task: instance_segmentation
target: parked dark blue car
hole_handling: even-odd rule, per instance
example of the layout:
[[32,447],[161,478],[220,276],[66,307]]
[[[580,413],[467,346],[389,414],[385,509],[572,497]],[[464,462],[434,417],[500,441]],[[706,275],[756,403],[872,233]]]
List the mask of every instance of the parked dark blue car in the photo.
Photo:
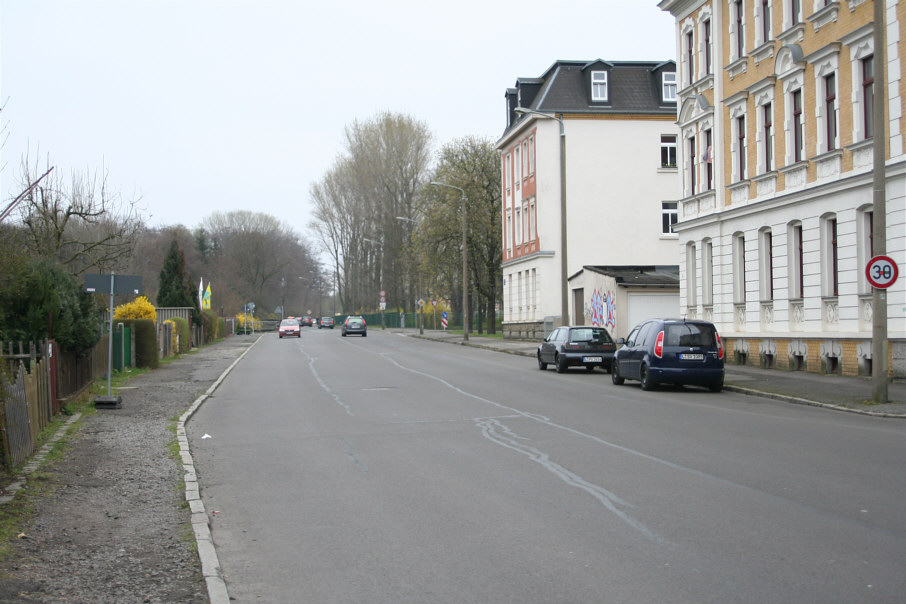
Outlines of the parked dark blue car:
[[619,385],[627,379],[638,380],[643,390],[652,390],[660,384],[695,385],[708,387],[712,392],[721,392],[724,380],[724,349],[719,335],[714,325],[708,321],[675,319],[649,319],[634,328],[626,338],[619,338],[616,343],[623,345],[615,352],[611,374],[613,383]]

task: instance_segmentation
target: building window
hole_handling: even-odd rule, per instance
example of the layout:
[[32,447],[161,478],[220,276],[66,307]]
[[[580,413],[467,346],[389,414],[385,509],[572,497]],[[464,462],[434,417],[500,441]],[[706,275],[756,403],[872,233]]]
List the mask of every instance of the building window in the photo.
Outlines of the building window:
[[515,185],[517,189],[520,187],[522,176],[522,168],[520,147],[517,145],[514,150],[514,163],[515,181]]
[[676,135],[661,135],[661,168],[676,168],[677,164],[677,139]]
[[529,234],[529,240],[533,242],[536,238],[536,216],[535,203],[533,198],[529,204],[529,214],[530,220],[529,227],[530,229]]
[[803,229],[800,222],[790,224],[789,233],[789,242],[790,256],[789,260],[790,270],[790,287],[789,298],[803,300],[804,294],[803,276],[804,274],[804,258]]
[[744,29],[744,19],[743,0],[735,0],[734,7],[733,36],[735,40],[734,51],[735,49],[735,55],[734,59],[742,58],[745,54]]
[[676,72],[662,72],[662,94],[664,102],[675,102],[677,97],[677,87]]
[[702,293],[702,304],[710,307],[713,303],[713,245],[710,239],[703,240],[702,251],[702,264],[703,268]]
[[510,154],[507,154],[505,160],[505,185],[508,192],[512,187],[512,159]]
[[836,148],[837,130],[836,82],[836,77],[834,72],[824,78],[824,100],[825,120],[826,150],[829,151]]
[[703,32],[703,46],[705,66],[705,74],[708,75],[712,74],[712,51],[711,28],[711,22],[709,18],[703,22],[702,30]]
[[705,143],[704,161],[705,167],[705,186],[706,190],[713,190],[713,159],[712,136],[712,129],[708,129],[704,131]]
[[530,218],[528,209],[528,205],[527,201],[524,201],[522,207],[522,212],[523,224],[522,231],[523,235],[522,242],[524,243],[530,240]]
[[529,136],[529,140],[528,153],[529,151],[528,159],[528,163],[529,175],[533,175],[535,171],[535,141],[533,136]]
[[743,233],[738,233],[734,236],[733,243],[733,271],[734,303],[743,305],[746,301],[745,238]]
[[868,56],[861,61],[862,71],[862,87],[863,117],[864,135],[866,139],[873,137],[873,127],[874,123],[873,114],[874,90],[873,56]]
[[761,0],[761,34],[762,38],[760,42],[765,43],[771,39],[771,0]]
[[[873,215],[872,206],[867,206],[858,211],[857,215],[858,219],[857,226],[857,255],[858,266],[863,267],[867,265],[870,259],[874,257],[873,232]],[[871,288],[863,271],[859,271],[861,276],[859,282],[859,292],[863,294],[871,293]]]
[[517,207],[515,211],[515,219],[514,221],[516,229],[515,236],[515,245],[517,246],[521,245],[523,241],[522,228],[522,223],[521,208]]
[[835,215],[831,215],[824,218],[822,222],[822,258],[823,292],[823,296],[838,296],[839,292],[838,257],[838,223]]
[[696,160],[696,138],[692,135],[688,140],[688,145],[689,169],[688,169],[690,188],[690,194],[694,196],[697,192],[696,165],[695,158]]
[[512,214],[510,210],[507,210],[506,216],[506,220],[504,236],[508,254],[512,254],[512,238],[513,234],[512,219]]
[[793,135],[793,162],[799,162],[804,160],[804,121],[802,101],[802,89],[791,92],[792,101]]
[[687,307],[692,307],[697,306],[697,300],[696,291],[697,285],[696,262],[696,249],[695,244],[690,242],[686,247],[686,303]]
[[801,5],[801,0],[790,0],[791,15],[791,19],[792,25],[796,25],[802,22]]
[[740,116],[736,118],[737,157],[737,180],[740,181],[746,179],[746,133],[745,116]]
[[774,300],[774,269],[773,254],[772,233],[770,229],[766,228],[760,232],[759,249],[759,256],[761,261],[760,272],[760,297],[761,301],[770,301]]
[[765,163],[765,172],[769,172],[773,170],[773,151],[774,141],[772,115],[773,111],[772,107],[772,103],[766,103],[763,107],[763,155]]
[[695,80],[694,53],[694,35],[691,30],[685,34],[685,43],[687,70],[688,76],[686,84],[691,85]]
[[591,83],[592,101],[607,101],[608,97],[607,82],[608,72],[604,71],[595,71],[591,73]]
[[662,234],[670,234],[674,233],[674,226],[678,220],[678,202],[662,202]]

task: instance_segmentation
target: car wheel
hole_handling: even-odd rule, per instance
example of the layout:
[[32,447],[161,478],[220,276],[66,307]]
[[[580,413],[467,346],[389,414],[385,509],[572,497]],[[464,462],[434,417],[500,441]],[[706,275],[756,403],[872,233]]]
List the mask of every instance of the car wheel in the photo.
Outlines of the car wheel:
[[640,368],[640,378],[641,388],[644,390],[649,391],[654,389],[655,385],[651,380],[650,373],[646,365],[643,364]]
[[541,354],[539,353],[541,352],[537,353],[537,361],[539,370],[543,371],[547,369],[548,365],[547,363],[542,361]]
[[363,332],[362,336],[365,337],[367,337],[367,332]]
[[718,382],[711,384],[708,386],[710,391],[716,393],[718,393],[722,391],[723,386],[723,382]]
[[342,335],[342,337],[346,337],[347,334],[344,332],[340,335]]
[[617,364],[614,362],[611,366],[610,371],[612,379],[613,384],[617,385],[621,385],[625,382],[624,378],[619,376],[618,371]]
[[555,355],[554,360],[556,365],[556,369],[558,373],[562,373],[566,372],[567,368],[567,364],[565,359],[560,358],[559,355]]

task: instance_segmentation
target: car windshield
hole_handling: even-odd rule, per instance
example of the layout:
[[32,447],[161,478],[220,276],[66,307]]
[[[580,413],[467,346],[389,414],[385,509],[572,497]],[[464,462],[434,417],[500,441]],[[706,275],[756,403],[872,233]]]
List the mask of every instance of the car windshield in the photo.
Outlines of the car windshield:
[[689,346],[712,347],[716,346],[715,330],[713,326],[707,324],[689,323],[680,323],[676,324],[667,324],[665,331],[665,346]]
[[583,328],[581,329],[575,329],[571,330],[570,337],[570,342],[588,342],[592,344],[601,344],[612,341],[609,335],[604,328]]
[[298,320],[294,319],[285,319],[281,322],[281,326],[298,326],[299,324]]
[[351,326],[357,326],[362,324],[362,319],[358,319],[350,318],[347,324]]

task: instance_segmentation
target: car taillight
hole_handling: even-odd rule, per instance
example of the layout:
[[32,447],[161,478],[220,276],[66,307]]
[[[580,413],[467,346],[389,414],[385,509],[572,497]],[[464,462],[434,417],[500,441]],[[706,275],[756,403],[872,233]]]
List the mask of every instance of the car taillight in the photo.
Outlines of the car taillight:
[[722,344],[722,340],[717,332],[715,332],[716,342],[717,340],[718,354],[718,358],[723,360],[724,356],[724,349]]
[[656,357],[661,358],[663,355],[664,331],[660,331],[656,339],[654,347],[654,353]]

